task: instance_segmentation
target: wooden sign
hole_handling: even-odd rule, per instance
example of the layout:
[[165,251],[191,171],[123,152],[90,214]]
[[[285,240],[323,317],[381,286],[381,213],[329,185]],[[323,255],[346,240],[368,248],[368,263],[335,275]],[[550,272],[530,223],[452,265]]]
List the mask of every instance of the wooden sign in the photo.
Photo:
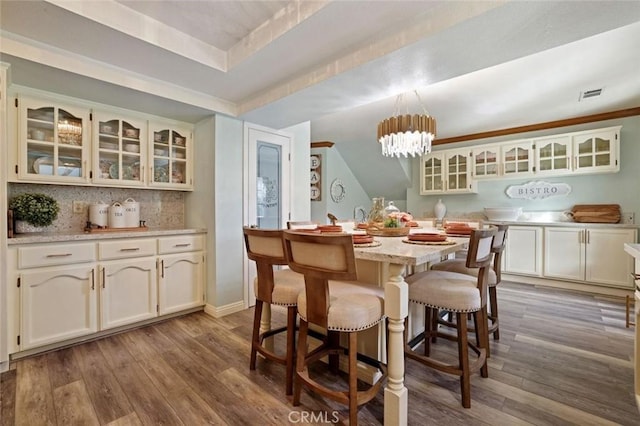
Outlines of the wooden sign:
[[519,185],[512,185],[507,188],[506,193],[509,198],[524,199],[534,200],[539,199],[544,199],[556,196],[567,196],[571,191],[571,187],[565,183],[553,183],[542,181],[532,181],[525,184]]
[[321,170],[322,166],[321,161],[321,154],[315,154],[310,156],[310,201],[321,201],[322,197],[321,188]]

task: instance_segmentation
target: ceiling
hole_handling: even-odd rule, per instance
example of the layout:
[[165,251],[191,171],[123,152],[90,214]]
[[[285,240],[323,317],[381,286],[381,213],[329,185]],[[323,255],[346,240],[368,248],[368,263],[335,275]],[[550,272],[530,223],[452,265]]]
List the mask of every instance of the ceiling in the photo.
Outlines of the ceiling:
[[[0,59],[11,64],[13,83],[103,103],[193,122],[217,112],[278,129],[310,120],[313,140],[332,140],[368,193],[403,200],[412,178],[406,161],[381,157],[374,135],[377,122],[395,112],[396,95],[404,92],[411,112],[422,109],[412,92],[417,89],[424,106],[437,119],[440,138],[538,123],[640,106],[640,1],[256,1],[109,1],[0,1]],[[579,101],[581,91],[604,88],[600,97]]]

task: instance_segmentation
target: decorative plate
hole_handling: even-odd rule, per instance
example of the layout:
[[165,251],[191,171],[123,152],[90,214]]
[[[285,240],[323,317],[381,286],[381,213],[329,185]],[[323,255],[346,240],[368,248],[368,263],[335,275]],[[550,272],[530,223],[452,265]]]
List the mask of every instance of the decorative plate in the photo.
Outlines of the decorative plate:
[[418,241],[414,241],[407,239],[403,239],[402,242],[404,243],[420,245],[452,245],[456,244],[456,242],[451,240],[447,240],[442,242],[438,242]]
[[157,182],[169,182],[169,177],[167,169],[164,167],[156,167],[154,170],[154,181]]
[[379,241],[375,241],[368,243],[361,243],[363,244],[355,243],[352,245],[356,248],[357,248],[376,247],[381,245],[382,243]]

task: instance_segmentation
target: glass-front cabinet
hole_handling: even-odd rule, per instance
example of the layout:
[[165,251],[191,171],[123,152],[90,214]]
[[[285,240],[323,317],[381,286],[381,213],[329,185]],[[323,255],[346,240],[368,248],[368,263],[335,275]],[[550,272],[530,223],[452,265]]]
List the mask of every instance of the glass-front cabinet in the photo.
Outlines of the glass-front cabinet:
[[81,184],[89,183],[89,168],[90,148],[89,125],[89,110],[69,105],[54,104],[46,100],[40,100],[22,96],[18,100],[19,116],[18,139],[18,154],[17,175],[20,180]]
[[499,145],[484,145],[472,149],[472,177],[475,179],[484,179],[497,177],[501,174],[499,161],[500,147]]
[[570,171],[572,167],[571,164],[572,153],[571,148],[571,138],[566,134],[561,136],[534,140],[536,156],[536,174],[541,175],[554,175],[563,174]]
[[617,148],[619,147],[619,135],[620,127],[616,127],[595,131],[581,132],[572,136],[572,143],[574,155],[574,165],[573,167],[575,172],[615,172],[619,171],[619,165]]
[[503,165],[503,175],[512,177],[532,175],[534,168],[534,154],[533,143],[530,141],[523,141],[516,143],[501,146],[501,161]]
[[189,189],[193,187],[191,164],[192,134],[189,128],[158,122],[149,122],[150,144],[149,156],[152,160],[150,166],[149,186]]
[[93,139],[94,145],[93,182],[107,185],[144,186],[146,182],[145,172],[147,149],[146,121],[125,117],[114,117],[113,113],[97,112],[93,118]]
[[471,157],[469,149],[463,148],[464,149],[449,150],[427,154],[421,158],[421,194],[458,193],[464,193],[477,192],[477,187],[476,183],[471,176]]

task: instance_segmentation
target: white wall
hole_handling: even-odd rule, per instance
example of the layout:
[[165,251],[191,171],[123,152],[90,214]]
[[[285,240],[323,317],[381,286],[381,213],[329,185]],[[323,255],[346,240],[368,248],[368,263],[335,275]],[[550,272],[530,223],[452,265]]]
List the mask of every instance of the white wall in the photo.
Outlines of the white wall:
[[[208,228],[207,243],[207,275],[206,286],[207,304],[218,308],[244,302],[244,266],[245,252],[242,234],[244,203],[243,195],[244,163],[244,122],[227,116],[217,115],[195,124],[195,190],[186,196],[185,215],[186,226]],[[308,122],[284,130],[294,136],[291,151],[291,180],[292,184],[291,199],[292,213],[309,215],[308,187],[309,183],[309,157],[310,135]]]
[[[368,212],[371,206],[371,200],[362,187],[338,151],[333,147],[330,148],[325,147],[321,148],[312,148],[310,154],[321,155],[321,189],[322,193],[320,201],[310,201],[311,205],[311,219],[323,223],[328,223],[327,213],[331,213],[340,219],[352,219],[354,216],[354,208],[361,205]],[[334,179],[339,179],[344,183],[346,190],[346,196],[341,202],[337,203],[332,200],[330,194],[330,186]],[[309,161],[307,158],[306,167],[306,173],[310,174]],[[307,183],[307,199],[309,199],[309,186]]]
[[[413,186],[407,190],[407,202],[408,210],[416,215],[432,215],[434,205],[440,197],[447,207],[447,214],[457,212],[482,212],[484,207],[511,206],[521,206],[526,211],[559,211],[570,210],[574,204],[620,204],[622,212],[634,212],[636,216],[636,223],[640,223],[640,142],[640,115],[621,119],[610,120],[586,124],[479,140],[472,143],[451,144],[442,148],[452,148],[564,133],[622,125],[620,138],[621,142],[620,169],[619,173],[547,178],[503,179],[478,182],[478,194],[444,195],[420,195],[420,169],[419,160],[414,160],[412,175]],[[509,199],[505,193],[509,186],[528,182],[534,180],[541,180],[551,182],[563,182],[571,185],[572,191],[567,197],[553,197],[541,200]]]

